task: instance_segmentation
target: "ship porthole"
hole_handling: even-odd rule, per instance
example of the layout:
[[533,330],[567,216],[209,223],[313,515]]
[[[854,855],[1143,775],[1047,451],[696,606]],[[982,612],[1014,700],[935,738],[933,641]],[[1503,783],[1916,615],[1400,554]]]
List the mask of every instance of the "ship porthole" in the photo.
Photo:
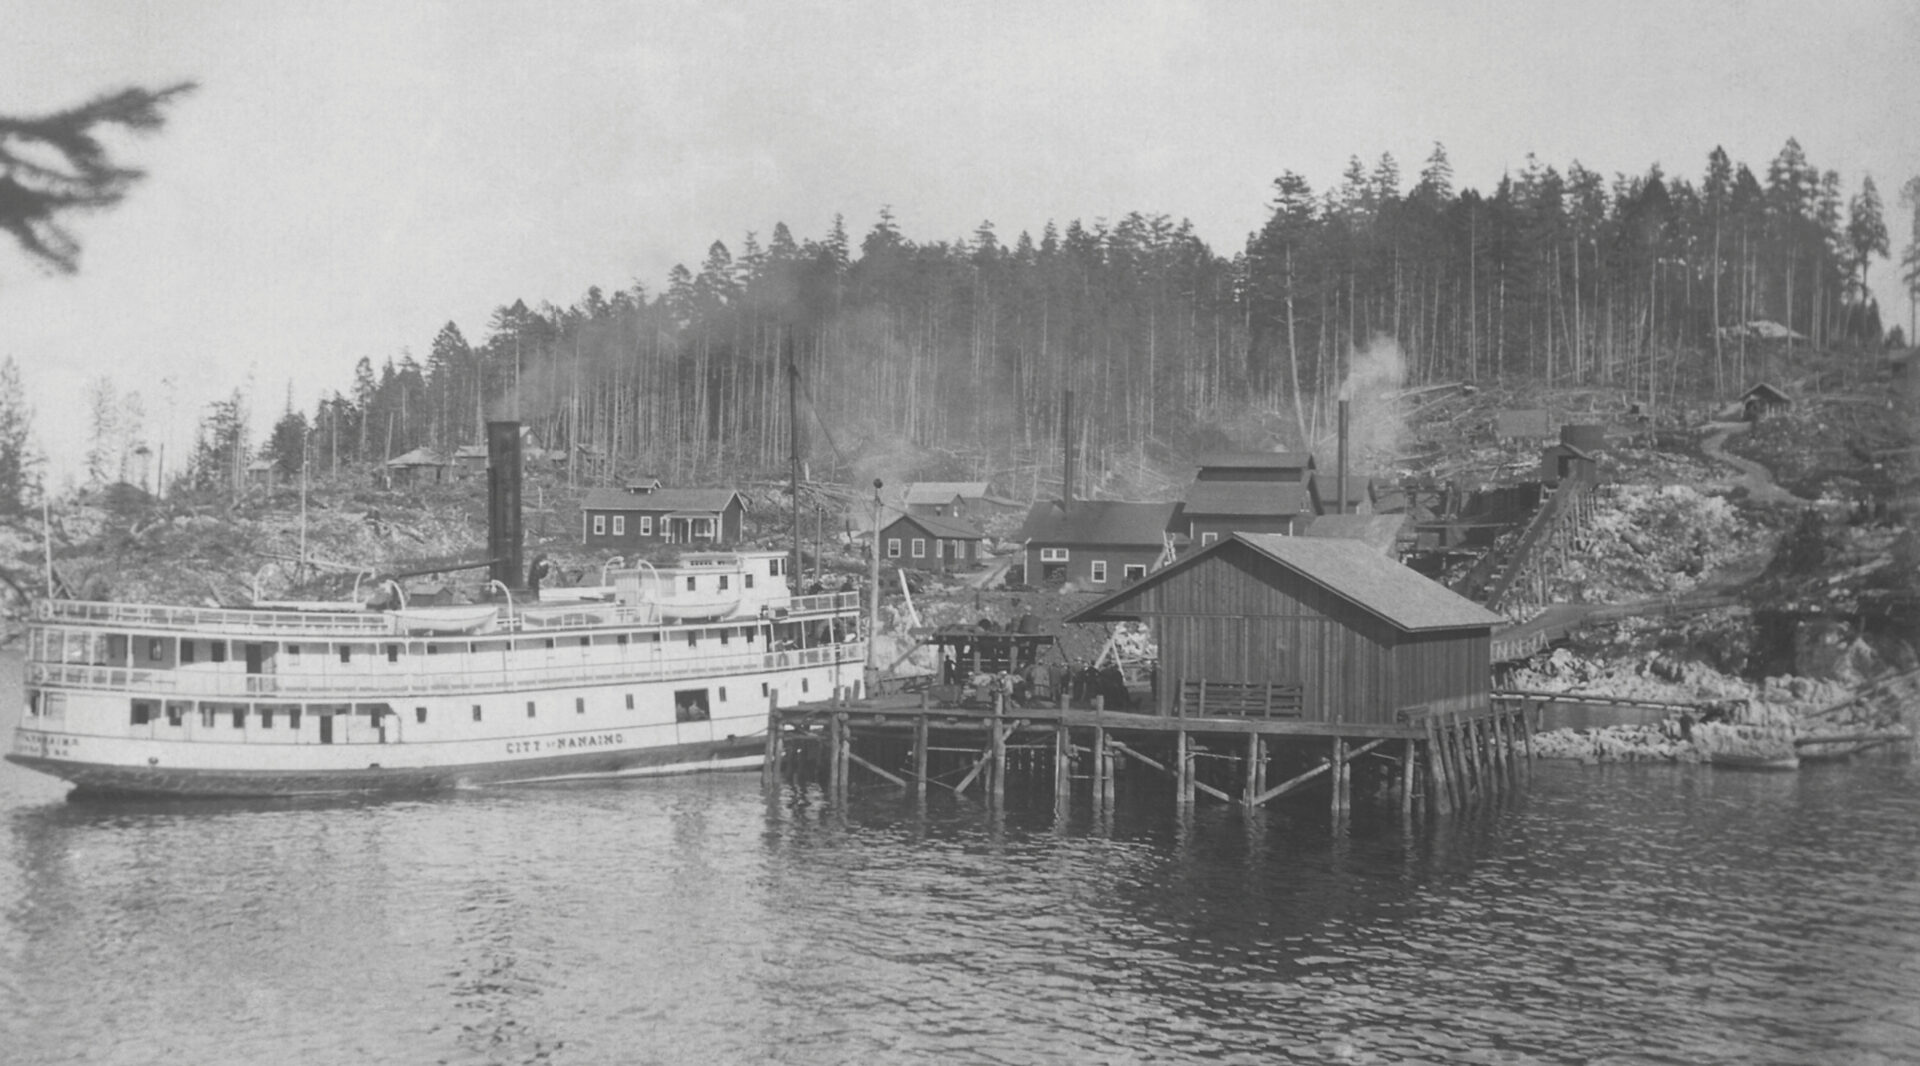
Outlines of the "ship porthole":
[[159,761],[157,757],[149,757],[147,760],[150,766],[157,766]]

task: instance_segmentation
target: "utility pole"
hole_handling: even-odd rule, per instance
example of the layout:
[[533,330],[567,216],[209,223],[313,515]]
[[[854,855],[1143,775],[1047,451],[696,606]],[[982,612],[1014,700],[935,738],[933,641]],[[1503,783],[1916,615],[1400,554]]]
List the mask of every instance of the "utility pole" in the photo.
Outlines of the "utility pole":
[[[880,540],[882,509],[881,492],[883,481],[876,477],[873,482],[874,518],[870,538],[870,583],[869,588],[867,665],[871,670],[878,671],[876,644],[880,590]],[[877,676],[871,679],[872,683],[877,684]]]

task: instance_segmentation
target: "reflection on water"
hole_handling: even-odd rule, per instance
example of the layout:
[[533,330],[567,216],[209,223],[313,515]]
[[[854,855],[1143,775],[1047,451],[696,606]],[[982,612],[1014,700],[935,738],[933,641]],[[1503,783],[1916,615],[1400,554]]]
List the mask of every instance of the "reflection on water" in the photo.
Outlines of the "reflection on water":
[[497,789],[400,802],[73,804],[13,766],[0,771],[0,1039],[7,1063],[514,1062],[1729,1062],[1911,1061],[1920,1041],[1920,774],[1904,763],[1874,762],[1771,776],[1682,767],[1539,767],[1532,787],[1509,802],[1409,838],[1391,818],[1333,840],[1316,809],[1248,818],[1211,806],[1178,820],[1160,806],[1056,822],[1044,798],[1001,814],[936,799],[924,811],[886,790],[834,811],[808,795],[766,803],[749,775],[559,788]]

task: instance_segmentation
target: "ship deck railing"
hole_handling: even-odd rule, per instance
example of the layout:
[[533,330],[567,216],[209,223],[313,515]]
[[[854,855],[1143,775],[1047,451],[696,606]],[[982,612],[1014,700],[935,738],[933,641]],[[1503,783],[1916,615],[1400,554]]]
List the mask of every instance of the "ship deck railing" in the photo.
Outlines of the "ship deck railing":
[[410,695],[511,691],[731,675],[829,665],[858,669],[864,666],[868,647],[863,640],[811,647],[698,658],[600,663],[580,663],[521,668],[475,667],[428,672],[405,670],[358,673],[227,673],[35,662],[26,663],[26,682],[33,686],[165,694],[214,698],[264,696],[319,698],[373,694]]
[[[41,600],[34,605],[33,620],[48,623],[228,634],[283,634],[349,636],[425,636],[409,631],[409,623],[399,616],[383,612],[280,611],[67,600]],[[790,597],[782,607],[776,600],[765,618],[780,620],[857,609],[860,605],[858,593],[839,592]],[[491,629],[471,634],[440,634],[445,639],[522,631],[517,613],[504,606],[498,623]],[[614,611],[618,604],[581,605],[581,613]],[[632,625],[651,624],[637,610]],[[543,633],[563,627],[545,626]],[[752,619],[721,619],[722,623]],[[612,624],[628,624],[625,618]],[[687,622],[691,625],[716,623]]]

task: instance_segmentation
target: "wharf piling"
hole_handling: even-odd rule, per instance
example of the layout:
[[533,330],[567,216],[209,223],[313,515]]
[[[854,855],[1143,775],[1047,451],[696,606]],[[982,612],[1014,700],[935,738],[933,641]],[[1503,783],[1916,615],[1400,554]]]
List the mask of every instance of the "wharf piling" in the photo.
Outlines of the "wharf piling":
[[1215,801],[1250,811],[1322,786],[1336,831],[1360,804],[1411,818],[1446,814],[1495,799],[1523,782],[1532,739],[1525,704],[1497,700],[1477,712],[1404,710],[1393,724],[1318,722],[1266,717],[1190,717],[1108,710],[1097,697],[1092,706],[1022,705],[997,692],[986,707],[941,704],[925,694],[854,700],[847,691],[828,703],[785,707],[770,697],[763,783],[771,795],[786,785],[819,785],[832,802],[843,802],[854,786],[894,788],[923,802],[932,788],[960,797],[979,795],[992,808],[1004,806],[1011,789],[1047,789],[1061,814],[1082,798],[1097,812],[1113,809],[1124,779],[1129,793],[1167,787],[1178,809]]

